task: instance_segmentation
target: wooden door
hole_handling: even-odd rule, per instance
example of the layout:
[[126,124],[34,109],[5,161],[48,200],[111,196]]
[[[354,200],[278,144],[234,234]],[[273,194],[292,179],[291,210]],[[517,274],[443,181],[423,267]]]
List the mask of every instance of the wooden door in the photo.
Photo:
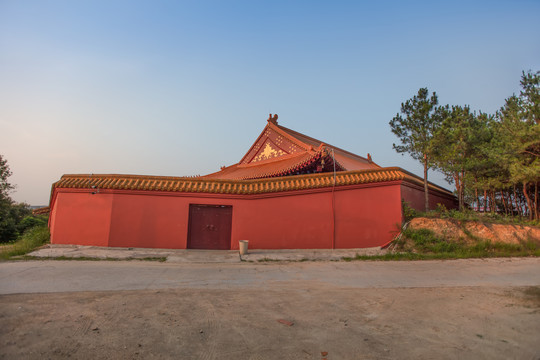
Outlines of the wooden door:
[[188,235],[187,248],[194,249],[230,250],[231,241],[232,217],[232,206],[222,205],[204,205],[190,204],[189,213]]

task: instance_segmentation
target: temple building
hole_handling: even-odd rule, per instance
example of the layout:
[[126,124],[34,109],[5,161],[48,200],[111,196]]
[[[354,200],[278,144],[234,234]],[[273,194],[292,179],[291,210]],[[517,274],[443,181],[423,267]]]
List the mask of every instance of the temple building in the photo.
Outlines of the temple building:
[[[51,243],[120,247],[196,249],[238,249],[239,240],[249,240],[250,249],[307,249],[358,248],[384,246],[394,238],[402,221],[402,199],[414,208],[422,209],[424,196],[423,179],[398,167],[382,167],[373,162],[370,155],[362,157],[279,125],[276,115],[270,115],[267,125],[251,147],[238,163],[204,176],[188,177],[94,174],[65,175],[52,186],[50,208]],[[430,206],[434,207],[440,203],[451,209],[457,205],[452,192],[430,183]]]

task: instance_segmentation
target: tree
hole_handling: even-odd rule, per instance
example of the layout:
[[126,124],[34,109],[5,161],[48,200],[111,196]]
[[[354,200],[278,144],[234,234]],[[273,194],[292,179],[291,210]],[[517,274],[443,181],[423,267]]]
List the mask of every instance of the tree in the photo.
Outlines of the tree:
[[508,98],[498,114],[499,125],[501,129],[502,145],[502,149],[499,157],[501,161],[508,165],[510,181],[515,184],[521,184],[523,193],[529,212],[530,219],[539,218],[538,209],[538,184],[540,180],[540,72],[533,73],[529,70],[528,74],[523,71],[521,80],[522,90],[519,96],[514,95]]
[[1,155],[0,156],[0,199],[9,198],[9,192],[14,189],[14,186],[9,183],[8,179],[12,174],[6,159]]
[[0,242],[7,242],[15,239],[19,234],[18,225],[23,218],[31,214],[31,212],[27,204],[16,204],[11,198],[9,194],[15,187],[7,181],[12,174],[6,159],[0,154]]
[[522,71],[522,77],[520,83],[523,89],[520,93],[521,100],[523,105],[524,113],[526,120],[531,123],[540,124],[540,70],[535,73],[531,71],[526,73]]
[[[474,125],[470,134],[470,144],[471,148],[467,161],[468,176],[465,176],[464,183],[464,192],[466,192],[467,187],[474,190],[473,200],[476,202],[477,210],[480,210],[480,197],[478,191],[482,189],[485,194],[492,187],[495,182],[500,183],[502,179],[507,178],[507,172],[504,164],[498,162],[494,155],[500,147],[500,139],[494,119],[494,116],[486,113],[480,112],[474,119]],[[486,211],[487,207],[486,205],[487,197],[484,197],[484,203],[483,210]]]
[[424,172],[425,211],[429,211],[428,169],[432,166],[431,157],[431,145],[433,136],[442,119],[434,113],[439,100],[435,92],[430,96],[427,88],[420,88],[417,95],[401,104],[401,114],[397,113],[395,117],[389,122],[392,131],[399,139],[401,143],[399,145],[393,144],[393,148],[399,153],[407,153],[414,159],[419,161],[423,164]]
[[459,202],[459,208],[464,209],[465,185],[465,181],[470,169],[474,165],[472,159],[475,150],[475,144],[478,140],[481,129],[480,124],[477,120],[476,114],[471,112],[469,106],[452,106],[451,108],[447,105],[444,107],[439,107],[436,111],[442,122],[441,126],[436,131],[433,138],[431,151],[433,155],[433,160],[436,166],[446,177],[448,181],[455,184]]

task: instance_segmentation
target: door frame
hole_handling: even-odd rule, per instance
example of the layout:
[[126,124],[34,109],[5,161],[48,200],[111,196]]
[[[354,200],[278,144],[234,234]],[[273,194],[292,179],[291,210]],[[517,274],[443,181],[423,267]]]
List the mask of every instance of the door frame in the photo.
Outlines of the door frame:
[[196,207],[219,208],[230,208],[230,231],[228,235],[228,245],[226,249],[194,249],[195,250],[230,250],[232,246],[232,225],[233,209],[233,205],[219,204],[200,204],[190,203],[188,211],[188,229],[186,245],[186,249],[193,249],[191,246],[192,240],[192,220],[193,222],[192,213],[192,208]]

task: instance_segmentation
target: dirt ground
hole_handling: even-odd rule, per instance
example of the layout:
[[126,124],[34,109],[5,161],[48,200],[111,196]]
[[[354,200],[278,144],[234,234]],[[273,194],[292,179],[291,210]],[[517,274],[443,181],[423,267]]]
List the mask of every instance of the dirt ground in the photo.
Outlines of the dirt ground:
[[540,359],[540,287],[471,287],[368,289],[311,286],[307,284],[303,288],[282,286],[259,289],[181,289],[0,295],[0,358],[6,359],[330,359]]

